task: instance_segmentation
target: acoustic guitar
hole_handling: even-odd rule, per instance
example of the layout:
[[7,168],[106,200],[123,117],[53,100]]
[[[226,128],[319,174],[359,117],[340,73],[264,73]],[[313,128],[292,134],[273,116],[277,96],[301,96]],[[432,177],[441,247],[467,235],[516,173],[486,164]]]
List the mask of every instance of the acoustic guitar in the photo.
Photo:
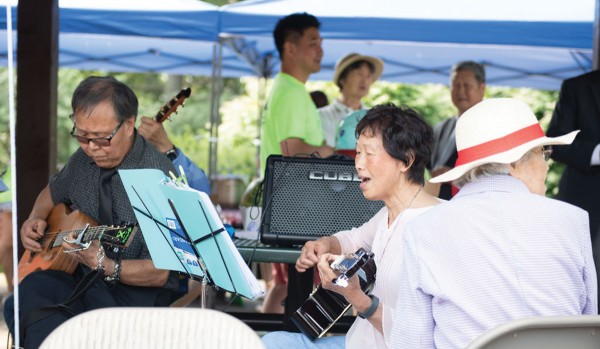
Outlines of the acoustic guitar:
[[174,111],[175,113],[180,106],[184,107],[184,103],[185,99],[191,95],[191,88],[187,88],[182,90],[168,102],[164,106],[160,108],[159,112],[156,114],[155,119],[157,122],[161,123],[170,118],[171,115]]
[[71,211],[65,204],[57,204],[51,211],[47,219],[47,226],[44,236],[38,241],[42,246],[42,252],[32,252],[27,249],[19,261],[18,268],[19,283],[32,272],[40,270],[60,270],[69,273],[73,273],[78,263],[76,257],[69,253],[65,253],[62,246],[63,238],[73,233],[75,237],[82,244],[97,240],[110,246],[122,248],[128,246],[137,230],[137,226],[131,225],[121,227],[103,226],[96,226],[97,224],[92,218],[77,210]]
[[[291,317],[292,322],[308,337],[312,340],[322,337],[348,310],[351,306],[341,294],[325,289],[320,284],[303,304]],[[331,264],[332,269],[341,272],[334,281],[337,285],[345,287],[349,279],[355,275],[358,275],[361,288],[367,295],[372,289],[375,282],[376,267],[373,253],[360,248],[356,253],[341,256]]]

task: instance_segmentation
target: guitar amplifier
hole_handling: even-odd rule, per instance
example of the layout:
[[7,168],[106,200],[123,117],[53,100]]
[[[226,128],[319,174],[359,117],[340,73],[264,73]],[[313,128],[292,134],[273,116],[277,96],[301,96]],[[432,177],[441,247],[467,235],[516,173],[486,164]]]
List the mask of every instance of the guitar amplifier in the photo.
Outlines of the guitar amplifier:
[[263,216],[260,231],[261,242],[265,244],[289,246],[302,245],[307,241],[362,225],[374,216],[383,206],[383,202],[366,200],[359,186],[360,180],[355,169],[353,159],[332,159],[285,157],[278,155],[268,156],[264,183]]

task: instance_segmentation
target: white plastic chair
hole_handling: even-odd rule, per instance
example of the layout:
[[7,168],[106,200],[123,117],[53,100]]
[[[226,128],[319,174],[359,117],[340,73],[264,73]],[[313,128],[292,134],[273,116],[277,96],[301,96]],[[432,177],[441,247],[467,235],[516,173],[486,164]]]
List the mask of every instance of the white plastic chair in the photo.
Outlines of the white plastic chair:
[[580,315],[578,316],[551,316],[523,318],[511,321],[488,330],[471,342],[466,349],[530,349],[534,348],[553,349],[600,349],[600,315]]
[[162,349],[166,348],[189,349],[209,348],[214,349],[265,349],[258,335],[248,326],[234,317],[225,313],[210,309],[188,308],[167,308],[152,307],[144,308],[121,307],[119,308],[107,308],[86,312],[70,319],[52,332],[44,341],[40,347],[42,349],[80,349],[135,348]]

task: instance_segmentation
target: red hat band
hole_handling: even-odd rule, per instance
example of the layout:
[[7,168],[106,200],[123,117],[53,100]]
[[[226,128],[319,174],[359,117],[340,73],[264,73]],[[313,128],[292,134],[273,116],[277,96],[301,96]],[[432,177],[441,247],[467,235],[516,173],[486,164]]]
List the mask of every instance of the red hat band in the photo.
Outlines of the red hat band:
[[531,141],[546,136],[538,123],[536,123],[500,138],[495,139],[481,144],[458,151],[458,156],[455,167],[469,163],[494,155],[504,152]]

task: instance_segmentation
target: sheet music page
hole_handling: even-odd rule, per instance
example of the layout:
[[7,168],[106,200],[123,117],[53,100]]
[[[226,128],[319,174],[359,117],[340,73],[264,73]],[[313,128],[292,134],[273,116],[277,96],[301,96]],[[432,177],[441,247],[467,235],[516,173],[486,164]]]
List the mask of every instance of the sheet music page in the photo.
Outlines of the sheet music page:
[[161,170],[151,169],[137,169],[135,170],[119,170],[119,174],[143,234],[154,264],[156,268],[177,271],[203,278],[204,274],[198,263],[193,246],[185,240],[185,236],[169,205],[167,200],[161,192],[159,183],[168,183],[168,179]]
[[218,286],[226,290],[238,293],[246,298],[253,299],[264,293],[258,281],[238,251],[226,230],[215,208],[207,194],[185,186],[178,186],[171,183],[163,183],[161,190],[164,196],[172,201],[181,222],[185,228],[204,263],[213,282]]

